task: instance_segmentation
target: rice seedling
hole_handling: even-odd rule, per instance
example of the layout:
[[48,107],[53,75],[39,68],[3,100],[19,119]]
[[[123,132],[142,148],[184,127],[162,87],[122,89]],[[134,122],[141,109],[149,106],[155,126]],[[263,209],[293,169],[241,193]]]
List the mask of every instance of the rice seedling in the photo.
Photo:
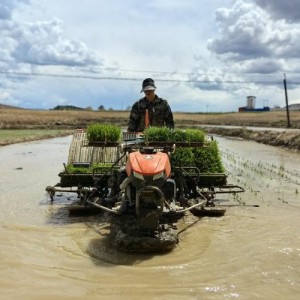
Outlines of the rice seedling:
[[73,165],[73,164],[70,164],[66,165],[64,173],[69,174],[92,174],[95,168],[96,169],[97,167],[97,173],[101,173],[106,172],[110,167],[111,169],[112,164],[93,164],[92,166],[88,167],[79,167]]
[[[201,172],[206,173],[220,173],[224,171],[217,143],[214,141],[210,142],[206,142],[204,147],[177,147],[174,153],[171,154],[171,162],[173,166],[193,167],[197,167]],[[153,141],[178,142],[197,142],[204,143],[205,139],[205,135],[202,130],[194,129],[181,130],[179,129],[173,130],[163,127],[151,127],[146,129],[144,133],[149,142]]]
[[220,173],[224,172],[224,169],[219,151],[217,142],[216,141],[212,141],[204,147],[201,147],[193,148],[195,166],[201,171],[199,172],[210,173]]
[[166,127],[150,127],[146,129],[145,128],[144,133],[146,140],[151,141],[171,141],[171,132],[173,131]]
[[121,128],[115,125],[103,124],[99,124],[95,123],[97,124],[92,124],[87,127],[86,131],[87,137],[89,142],[116,142],[120,140],[121,134]]
[[186,133],[186,137],[187,141],[192,142],[204,142],[205,136],[204,132],[202,130],[192,129],[188,129],[184,132]]

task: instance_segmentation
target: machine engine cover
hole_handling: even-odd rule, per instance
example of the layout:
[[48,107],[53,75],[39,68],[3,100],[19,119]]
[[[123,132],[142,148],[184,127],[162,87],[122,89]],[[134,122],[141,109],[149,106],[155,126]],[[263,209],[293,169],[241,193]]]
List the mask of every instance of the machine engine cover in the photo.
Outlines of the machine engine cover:
[[130,153],[127,161],[126,168],[127,175],[130,176],[134,172],[138,173],[144,176],[153,176],[162,172],[165,172],[166,177],[170,177],[171,169],[169,158],[167,154],[160,152],[148,154],[138,152]]

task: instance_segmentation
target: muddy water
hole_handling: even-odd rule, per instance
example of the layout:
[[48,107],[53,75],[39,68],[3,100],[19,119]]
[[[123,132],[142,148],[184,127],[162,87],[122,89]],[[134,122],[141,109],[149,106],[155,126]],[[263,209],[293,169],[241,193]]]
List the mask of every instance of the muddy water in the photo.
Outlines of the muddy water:
[[[66,161],[71,137],[0,147],[0,200],[1,204],[0,217],[0,269],[0,299],[171,299],[257,299],[299,299],[300,291],[300,240],[299,236],[300,218],[300,155],[279,149],[250,142],[229,140],[218,138],[225,166],[230,173],[229,181],[243,186],[247,191],[240,197],[223,196],[221,204],[246,205],[230,207],[223,218],[187,219],[187,226],[196,223],[180,235],[180,244],[172,252],[162,255],[136,255],[122,253],[110,248],[108,237],[110,231],[109,218],[105,215],[71,217],[66,208],[72,201],[72,194],[64,196],[57,194],[55,203],[51,205],[44,190],[47,185],[55,184],[58,180],[57,173],[62,170],[62,163]],[[251,207],[256,203],[261,207]]]

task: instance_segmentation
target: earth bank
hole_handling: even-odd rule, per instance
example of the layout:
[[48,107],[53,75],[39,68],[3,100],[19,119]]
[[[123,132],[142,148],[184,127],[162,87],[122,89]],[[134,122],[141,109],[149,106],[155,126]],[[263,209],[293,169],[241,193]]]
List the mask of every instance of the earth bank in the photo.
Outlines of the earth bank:
[[[300,149],[300,111],[294,111],[290,112],[291,127],[294,129],[285,129],[287,124],[286,115],[285,111],[270,111],[272,112],[249,113],[188,113],[174,112],[175,128],[202,128],[208,133],[226,136],[237,137],[270,145],[283,147],[299,151]],[[130,111],[67,111],[15,109],[0,108],[0,146],[16,143],[62,136],[69,135],[78,128],[86,128],[89,124],[98,123],[115,124],[126,128]],[[257,130],[253,127],[267,128],[264,130]],[[230,128],[230,126],[241,127],[239,128]]]
[[[240,128],[236,128],[232,129],[228,128],[212,127],[206,127],[202,129],[208,134],[240,138],[247,140],[252,140],[260,143],[274,146],[283,147],[291,150],[300,151],[300,130],[264,130],[257,131],[248,129]],[[54,131],[51,133],[47,130],[40,129],[38,134],[34,131],[28,130],[28,134],[20,136],[16,134],[11,134],[12,130],[7,130],[2,129],[0,132],[0,146],[30,141],[45,139],[70,135],[75,131],[73,130],[62,130]],[[1,136],[1,133],[5,132],[6,131],[5,138]],[[19,130],[13,130],[16,132]]]
[[226,128],[209,127],[204,129],[206,133],[216,134],[223,136],[235,137],[240,138],[247,140],[252,140],[264,144],[275,146],[283,147],[292,150],[300,151],[300,130],[293,129],[289,130],[258,130],[260,131],[255,130],[240,128],[236,128],[232,129]]

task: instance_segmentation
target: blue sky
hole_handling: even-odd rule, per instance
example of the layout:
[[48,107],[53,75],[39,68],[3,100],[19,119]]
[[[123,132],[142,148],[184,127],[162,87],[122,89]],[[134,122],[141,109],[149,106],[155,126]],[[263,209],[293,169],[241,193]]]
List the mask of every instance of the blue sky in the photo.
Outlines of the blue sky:
[[72,105],[97,108],[101,105],[108,109],[126,109],[142,96],[140,92],[142,80],[148,77],[155,79],[158,96],[167,99],[173,111],[204,112],[237,111],[238,107],[246,105],[246,97],[250,95],[256,96],[256,107],[269,106],[285,106],[285,101],[282,81],[285,72],[288,82],[290,103],[300,103],[300,62],[299,58],[300,40],[300,4],[298,0],[275,1],[259,0],[209,0],[205,1],[193,0],[156,0],[144,2],[133,0],[126,1],[118,0],[0,0],[0,103],[28,108],[48,109],[60,105]]

